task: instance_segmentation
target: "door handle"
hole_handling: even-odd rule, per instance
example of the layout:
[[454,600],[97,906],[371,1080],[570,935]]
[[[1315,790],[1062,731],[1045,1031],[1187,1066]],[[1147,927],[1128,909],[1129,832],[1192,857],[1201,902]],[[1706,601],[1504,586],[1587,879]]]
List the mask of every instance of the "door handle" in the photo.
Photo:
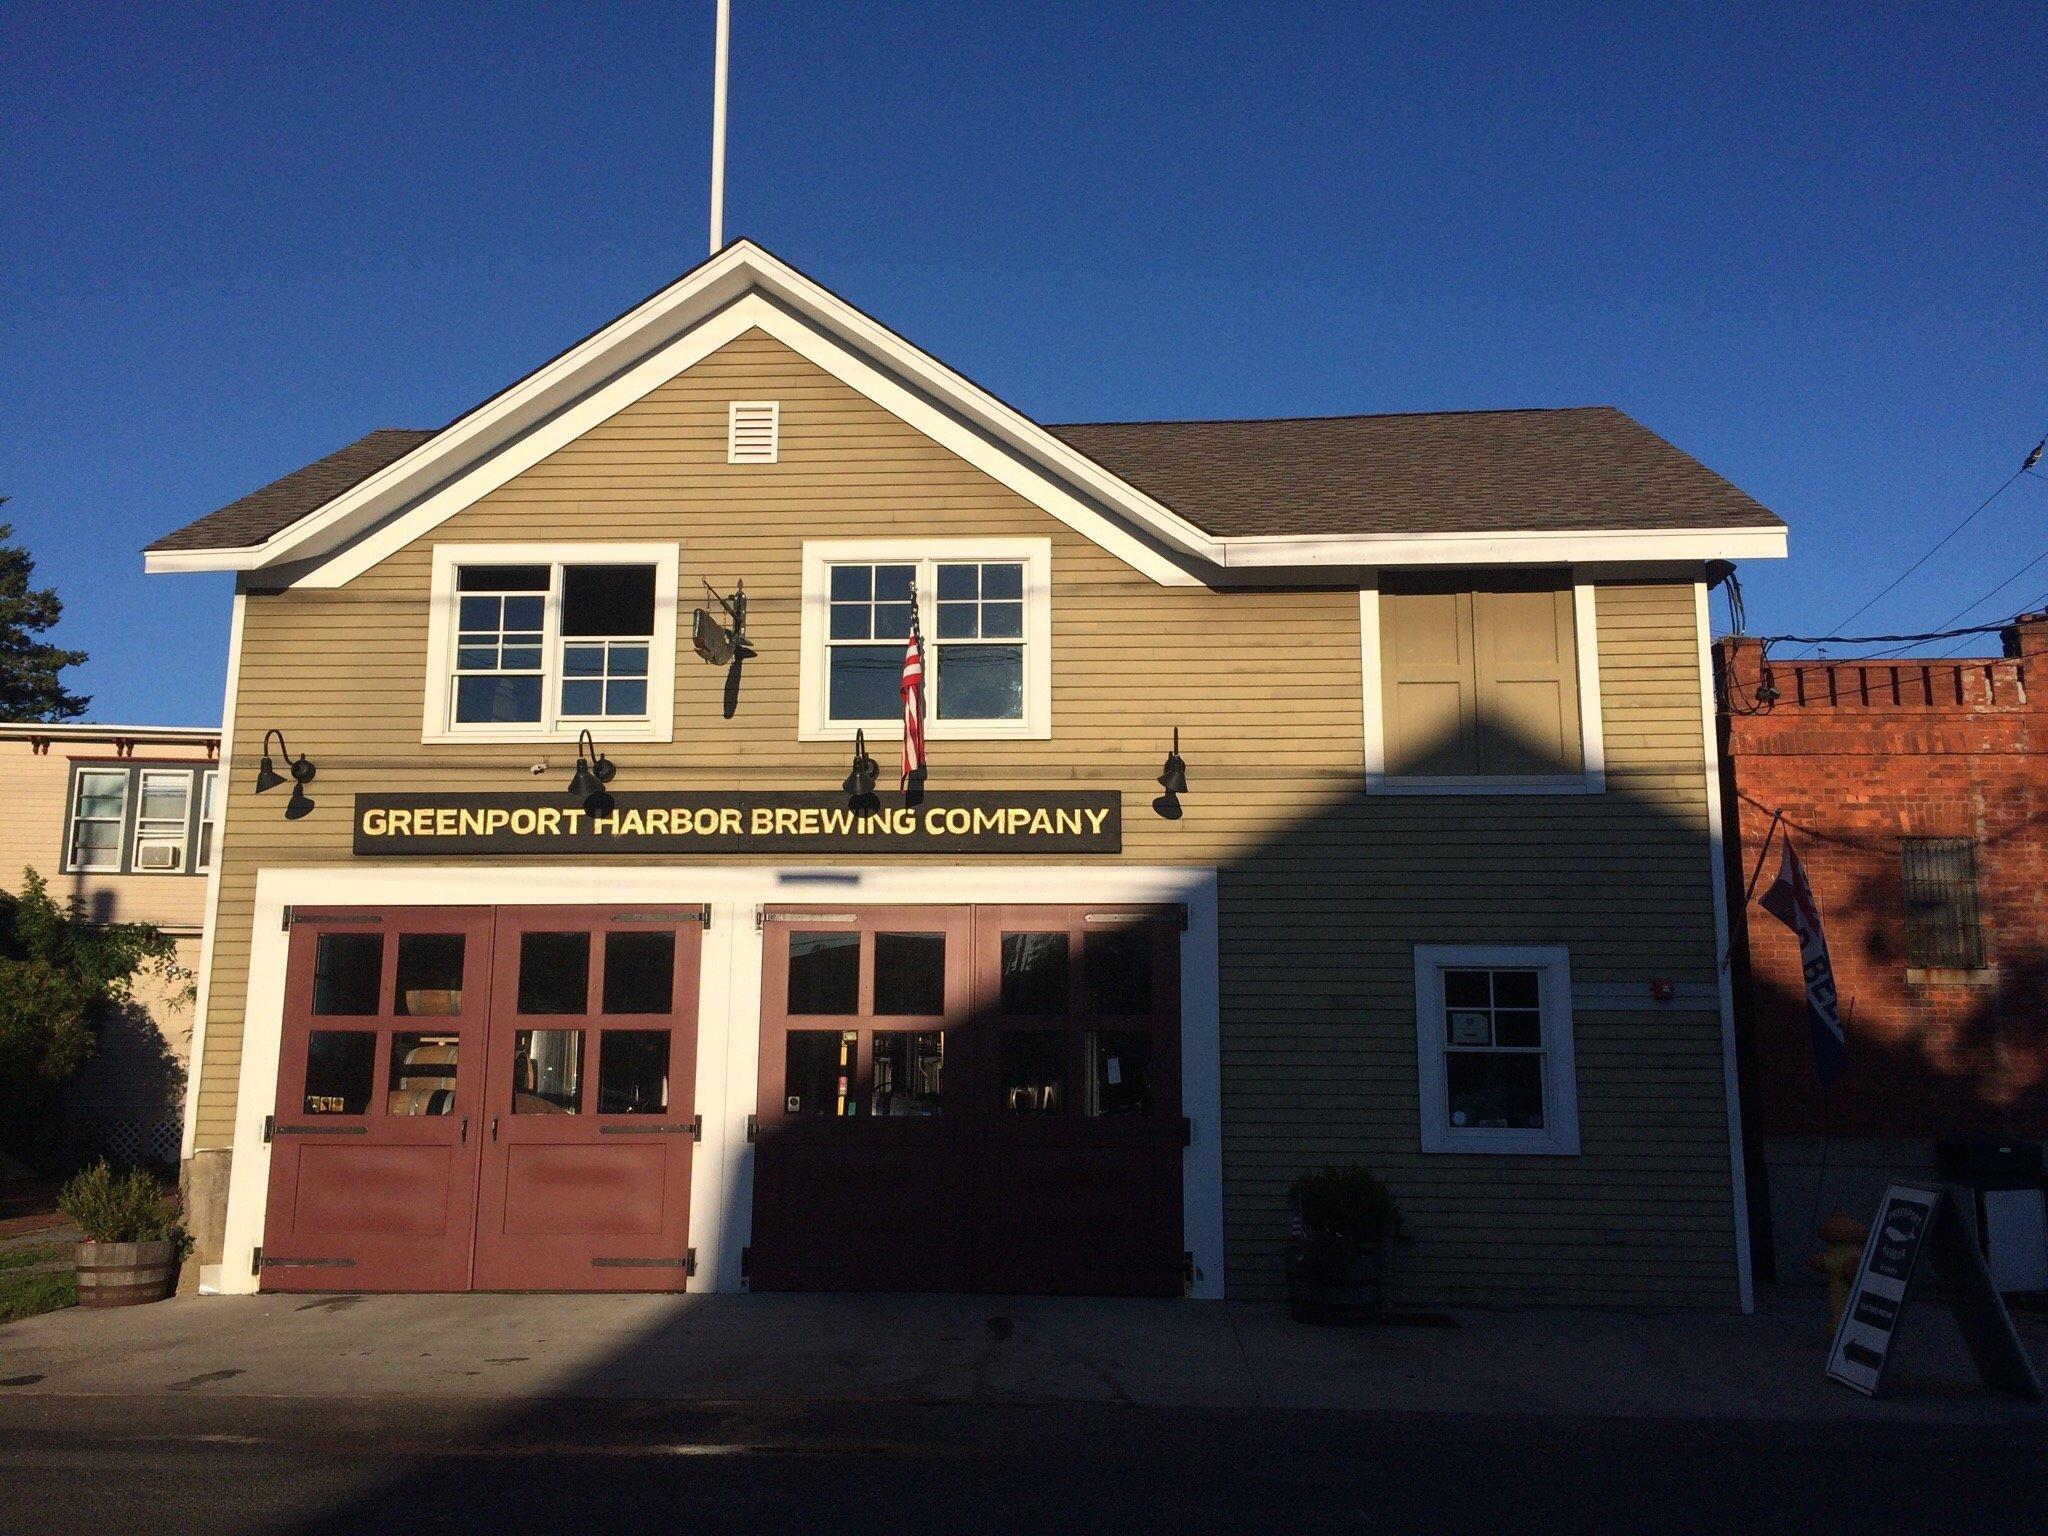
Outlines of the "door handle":
[[499,1117],[495,1114],[491,1116],[490,1125],[490,1131],[491,1137],[494,1143],[498,1140]]
[[467,1130],[469,1119],[468,1115],[460,1118],[459,1131],[459,1142],[466,1145]]

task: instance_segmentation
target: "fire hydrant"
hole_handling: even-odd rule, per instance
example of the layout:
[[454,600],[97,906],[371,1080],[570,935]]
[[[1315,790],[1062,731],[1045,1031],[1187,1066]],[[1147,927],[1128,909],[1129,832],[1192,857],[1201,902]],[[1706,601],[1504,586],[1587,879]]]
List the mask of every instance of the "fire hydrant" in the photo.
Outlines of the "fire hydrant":
[[1821,1225],[1817,1234],[1824,1245],[1821,1252],[1808,1259],[1808,1267],[1825,1276],[1828,1284],[1831,1334],[1839,1328],[1868,1237],[1868,1227],[1838,1208]]

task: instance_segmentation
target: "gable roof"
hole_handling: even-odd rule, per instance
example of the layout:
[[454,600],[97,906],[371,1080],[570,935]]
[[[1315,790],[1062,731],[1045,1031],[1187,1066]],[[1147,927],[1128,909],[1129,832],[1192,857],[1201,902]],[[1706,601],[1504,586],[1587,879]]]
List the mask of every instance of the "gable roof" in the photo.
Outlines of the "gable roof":
[[1210,533],[1226,538],[1313,534],[1409,534],[1600,529],[1781,528],[1782,521],[1717,474],[1617,409],[1598,407],[1251,420],[1129,422],[1052,425],[1048,430]]
[[381,429],[152,543],[145,552],[150,570],[257,569],[290,565],[311,585],[339,585],[517,471],[748,326],[765,328],[1157,579],[1188,582],[1204,569],[1663,558],[1690,560],[1783,554],[1784,524],[1713,472],[1613,408],[1226,421],[1099,423],[1048,428],[1031,420],[752,243],[741,240],[440,430]]

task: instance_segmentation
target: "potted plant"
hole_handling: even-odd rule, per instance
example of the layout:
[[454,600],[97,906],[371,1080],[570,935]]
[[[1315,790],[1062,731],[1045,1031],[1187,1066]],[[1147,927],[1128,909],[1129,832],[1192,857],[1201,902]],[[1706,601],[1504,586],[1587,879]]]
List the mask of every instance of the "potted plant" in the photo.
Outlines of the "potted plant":
[[1392,1241],[1401,1233],[1401,1219],[1392,1194],[1368,1169],[1354,1164],[1311,1170],[1297,1178],[1290,1191],[1294,1230],[1287,1261],[1290,1315],[1297,1321],[1347,1326],[1372,1321],[1384,1312],[1388,1262]]
[[161,1189],[155,1177],[139,1168],[120,1178],[104,1158],[73,1177],[59,1193],[58,1204],[85,1236],[76,1249],[77,1295],[81,1307],[118,1307],[152,1302],[169,1294],[180,1260],[192,1246],[178,1218],[165,1211]]

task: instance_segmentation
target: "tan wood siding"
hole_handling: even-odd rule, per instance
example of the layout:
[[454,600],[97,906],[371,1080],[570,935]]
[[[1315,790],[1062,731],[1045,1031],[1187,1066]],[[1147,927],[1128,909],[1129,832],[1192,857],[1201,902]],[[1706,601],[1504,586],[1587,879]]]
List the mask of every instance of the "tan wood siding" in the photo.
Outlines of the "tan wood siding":
[[[745,582],[758,658],[747,664],[736,717],[721,718],[722,670],[700,664],[680,637],[674,744],[612,747],[621,787],[836,786],[848,749],[797,741],[800,544],[805,537],[1037,535],[1053,539],[1053,738],[933,745],[934,787],[1109,787],[1125,793],[1125,860],[1221,868],[1227,1283],[1241,1297],[1277,1293],[1286,1183],[1307,1165],[1357,1156],[1394,1180],[1417,1231],[1401,1270],[1431,1295],[1732,1304],[1735,1294],[1717,1023],[1712,1016],[1649,1011],[1646,983],[1657,975],[1711,983],[1715,964],[1693,601],[1689,584],[1601,586],[1597,596],[1609,790],[1605,796],[1380,799],[1362,794],[1361,647],[1354,590],[1161,588],[769,339],[754,333],[731,344],[339,590],[248,597],[197,1144],[230,1146],[255,874],[261,867],[350,863],[350,797],[368,789],[528,789],[535,760],[563,783],[574,757],[561,746],[421,746],[432,542],[679,539],[684,610],[703,589]],[[1411,945],[1484,940],[1569,943],[1575,980],[1644,985],[1645,1010],[1578,1018],[1582,1158],[1424,1157],[1418,1149]],[[253,798],[254,743],[273,725],[319,762],[315,815],[285,823],[281,795]],[[780,463],[736,467],[725,462],[729,400],[780,400]],[[1183,821],[1164,822],[1147,809],[1175,725],[1193,781]]]

